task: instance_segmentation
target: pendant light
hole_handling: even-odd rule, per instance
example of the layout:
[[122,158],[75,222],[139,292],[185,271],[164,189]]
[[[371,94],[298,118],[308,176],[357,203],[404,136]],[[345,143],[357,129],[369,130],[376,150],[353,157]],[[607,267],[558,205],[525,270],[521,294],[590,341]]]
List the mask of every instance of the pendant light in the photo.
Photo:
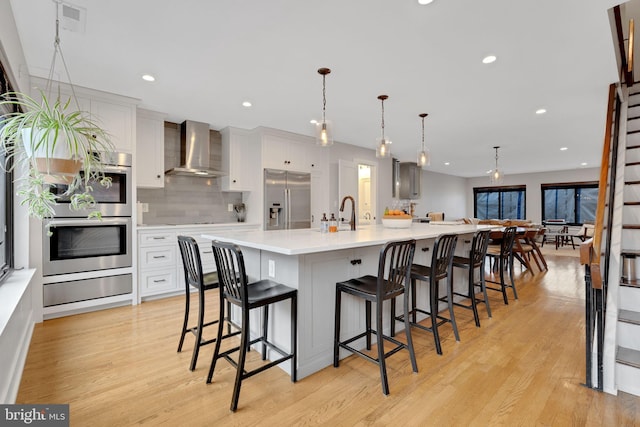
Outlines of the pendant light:
[[498,152],[499,146],[494,146],[495,152],[495,167],[491,172],[491,174],[490,179],[492,184],[499,184],[503,182],[504,177],[504,173],[499,169],[498,164]]
[[328,68],[321,68],[316,71],[322,76],[323,82],[322,88],[323,86],[322,94],[323,100],[322,117],[322,121],[316,124],[315,130],[316,144],[322,146],[329,146],[333,145],[333,133],[331,123],[327,121],[325,117],[326,103],[326,90],[325,83],[326,75],[332,71]]
[[381,102],[381,109],[382,113],[381,128],[382,132],[381,137],[377,139],[376,157],[381,158],[386,158],[391,156],[390,145],[391,141],[385,138],[384,129],[384,101],[389,97],[386,95],[381,95],[377,97]]
[[421,167],[430,166],[430,155],[429,150],[425,150],[424,135],[424,121],[428,114],[426,113],[422,113],[418,115],[422,120],[422,133],[421,150],[418,151],[417,160],[417,166]]

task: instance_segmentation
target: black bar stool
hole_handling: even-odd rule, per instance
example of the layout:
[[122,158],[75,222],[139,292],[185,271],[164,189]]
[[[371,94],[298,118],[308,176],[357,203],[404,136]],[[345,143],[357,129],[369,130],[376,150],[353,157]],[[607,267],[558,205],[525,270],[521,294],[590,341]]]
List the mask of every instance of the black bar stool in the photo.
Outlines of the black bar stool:
[[[492,317],[486,289],[485,276],[484,271],[486,254],[489,242],[490,230],[481,230],[474,233],[471,247],[468,258],[457,256],[454,255],[452,263],[453,267],[464,269],[468,270],[468,290],[466,294],[454,291],[452,295],[463,297],[471,300],[469,305],[459,302],[453,302],[454,305],[473,310],[475,323],[479,328],[480,324],[477,307],[477,303],[484,303],[487,309],[488,317]],[[482,292],[482,298],[477,297],[476,287]],[[478,279],[476,280],[476,271],[478,271]]]
[[[178,241],[183,263],[185,279],[185,311],[183,324],[177,352],[181,352],[183,345],[186,333],[190,332],[194,334],[196,338],[189,370],[193,371],[195,369],[200,347],[215,342],[215,338],[207,340],[203,339],[203,329],[207,327],[218,323],[218,319],[204,324],[205,302],[205,291],[219,288],[217,272],[203,274],[200,254],[197,242],[192,237],[186,236],[178,236]],[[189,322],[190,300],[190,287],[196,288],[198,292],[198,302],[199,300],[197,325],[192,327],[187,326]]]
[[[451,234],[443,234],[436,238],[433,249],[431,266],[425,266],[418,264],[413,264],[411,268],[411,310],[397,317],[396,320],[406,319],[408,315],[411,315],[410,325],[433,333],[437,353],[441,356],[442,352],[438,330],[439,325],[451,322],[456,340],[460,340],[453,310],[452,283],[452,262],[457,241],[457,235]],[[429,283],[429,296],[430,306],[428,310],[416,307],[416,280],[424,281]],[[439,294],[439,282],[443,279],[447,279],[447,288],[449,319],[438,314]],[[427,314],[431,320],[431,328],[417,323],[417,313]]]
[[[508,305],[508,299],[506,289],[508,287],[512,288],[515,300],[518,299],[513,276],[513,268],[514,260],[513,249],[516,233],[516,226],[506,227],[502,235],[502,239],[500,245],[490,245],[487,250],[487,256],[494,260],[494,264],[499,270],[500,278],[500,282],[493,280],[486,280],[486,282],[499,285],[500,287],[486,286],[486,289],[500,291],[503,296],[504,303]],[[510,284],[505,281],[505,270],[508,272]]]
[[[409,350],[413,372],[418,372],[409,323],[405,318],[405,330],[407,338],[407,345],[393,338],[383,334],[383,301],[397,298],[404,293],[404,310],[408,311],[408,299],[406,291],[410,279],[409,275],[415,249],[415,240],[410,240],[389,242],[384,245],[380,252],[377,276],[368,275],[342,282],[336,282],[334,351],[334,367],[339,367],[339,349],[342,348],[360,356],[369,361],[379,365],[383,393],[388,396],[389,390],[386,369],[386,358],[403,349]],[[366,330],[359,335],[340,341],[341,298],[343,292],[365,300]],[[349,345],[355,341],[366,336],[366,349],[371,350],[371,333],[375,333],[377,341],[377,357],[373,357]],[[376,320],[375,331],[371,325],[371,303],[376,304]],[[394,344],[394,348],[386,352],[384,348],[384,339]]]
[[[267,369],[291,359],[291,382],[297,382],[297,289],[292,288],[267,279],[260,280],[252,283],[248,283],[242,251],[236,244],[213,241],[212,245],[221,287],[220,298],[220,314],[218,331],[214,353],[207,379],[207,383],[211,383],[217,360],[223,358],[233,365],[237,370],[230,411],[236,411],[238,403],[242,381]],[[286,352],[268,340],[267,333],[268,329],[269,305],[290,299],[291,309],[291,335],[290,352]],[[249,346],[258,342],[262,343],[262,360],[266,361],[267,347],[281,356],[250,371],[245,370],[246,354]],[[262,336],[251,340],[250,335],[249,312],[254,308],[263,308],[262,329]],[[230,303],[241,308],[241,326],[230,322],[229,315],[225,318],[223,309],[225,300]],[[240,345],[221,352],[220,348],[222,340],[241,334]],[[225,320],[235,327],[239,327],[241,331],[236,331],[223,335],[223,324]],[[237,351],[239,353],[237,362],[230,355]]]

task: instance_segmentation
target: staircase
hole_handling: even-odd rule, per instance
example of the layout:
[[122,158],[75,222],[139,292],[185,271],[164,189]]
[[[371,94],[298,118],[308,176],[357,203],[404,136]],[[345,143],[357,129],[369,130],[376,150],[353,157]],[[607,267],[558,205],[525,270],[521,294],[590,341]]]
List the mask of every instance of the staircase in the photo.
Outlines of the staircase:
[[619,285],[618,314],[616,337],[617,346],[615,371],[617,390],[640,396],[640,282],[638,275],[640,270],[640,93],[629,94],[629,104],[627,116],[627,130],[626,147],[624,155],[624,170],[619,172],[624,173],[621,249],[620,258],[622,266]]

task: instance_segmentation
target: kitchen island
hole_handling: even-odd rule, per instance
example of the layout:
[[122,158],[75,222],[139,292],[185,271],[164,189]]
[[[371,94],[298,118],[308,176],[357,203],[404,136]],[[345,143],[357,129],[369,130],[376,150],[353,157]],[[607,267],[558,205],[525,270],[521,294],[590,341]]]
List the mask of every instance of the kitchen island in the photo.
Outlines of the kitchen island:
[[[404,229],[385,228],[381,225],[364,226],[354,231],[342,231],[335,233],[320,233],[318,229],[231,231],[222,231],[203,234],[203,238],[234,243],[242,249],[245,261],[246,271],[250,281],[268,278],[298,289],[298,378],[302,378],[333,364],[333,340],[335,289],[336,282],[367,274],[377,275],[379,253],[383,244],[392,240],[417,239],[414,262],[429,265],[431,257],[430,250],[436,237],[441,234],[452,233],[459,235],[456,254],[467,255],[473,232],[482,229],[493,228],[493,226],[454,224],[443,225],[414,223],[410,228]],[[342,329],[345,335],[364,330],[364,304],[345,294],[342,303]],[[290,325],[288,306],[276,306],[270,315],[269,336],[284,349],[288,349]],[[261,326],[259,313],[251,313],[251,329],[257,334]],[[428,306],[428,297],[423,286],[418,286],[418,298],[420,306]],[[456,275],[457,288],[465,287],[466,275]],[[281,367],[290,373],[289,361]],[[402,312],[401,302],[398,300],[398,313]],[[387,320],[385,328],[390,327]]]

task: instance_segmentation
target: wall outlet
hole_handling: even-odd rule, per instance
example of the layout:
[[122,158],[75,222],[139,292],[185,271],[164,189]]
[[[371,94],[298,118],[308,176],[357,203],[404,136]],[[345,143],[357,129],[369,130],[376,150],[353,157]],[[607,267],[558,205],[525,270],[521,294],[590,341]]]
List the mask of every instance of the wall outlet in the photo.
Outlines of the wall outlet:
[[275,261],[273,260],[268,260],[268,273],[269,277],[274,278],[275,278]]
[[233,209],[233,204],[228,204],[228,212],[233,212],[234,208]]
[[142,212],[145,213],[149,212],[149,204],[147,203],[142,203],[141,206]]

